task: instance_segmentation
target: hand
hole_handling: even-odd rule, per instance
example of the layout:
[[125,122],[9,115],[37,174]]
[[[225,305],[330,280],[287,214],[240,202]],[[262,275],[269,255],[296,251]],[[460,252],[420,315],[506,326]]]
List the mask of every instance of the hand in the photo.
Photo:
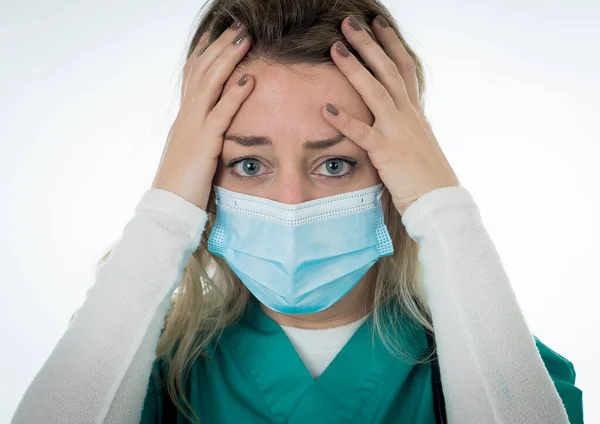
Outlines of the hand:
[[323,110],[323,114],[330,124],[367,152],[382,181],[390,193],[393,202],[400,215],[421,196],[438,188],[461,185],[441,149],[428,122],[421,109],[418,99],[418,88],[414,62],[391,27],[382,27],[374,21],[372,25],[375,35],[386,51],[381,49],[364,29],[353,30],[347,18],[342,24],[342,32],[374,73],[376,78],[350,53],[345,58],[335,47],[342,42],[335,43],[330,50],[333,60],[361,96],[376,119],[372,126],[354,118],[340,109],[336,117]]
[[223,144],[224,133],[229,126],[234,115],[253,89],[254,81],[249,75],[245,85],[234,84],[223,96],[215,106],[223,87],[238,63],[245,55],[252,43],[248,35],[240,45],[231,44],[245,28],[229,28],[203,52],[208,36],[208,31],[203,35],[195,49],[185,64],[182,88],[182,99],[180,109],[170,131],[152,187],[170,191],[193,203],[201,209],[206,210],[212,183]]

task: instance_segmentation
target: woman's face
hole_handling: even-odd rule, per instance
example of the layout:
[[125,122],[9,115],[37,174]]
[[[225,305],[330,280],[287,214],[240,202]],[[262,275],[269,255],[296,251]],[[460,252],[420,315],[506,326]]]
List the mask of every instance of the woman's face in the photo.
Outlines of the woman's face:
[[334,65],[326,66],[292,65],[290,69],[260,61],[243,70],[235,70],[224,87],[224,93],[233,86],[245,71],[255,77],[255,87],[238,111],[225,133],[225,140],[215,179],[217,185],[232,191],[266,198],[288,204],[295,204],[323,197],[366,188],[381,183],[377,171],[371,163],[366,152],[345,137],[338,141],[322,141],[344,137],[321,116],[322,108],[329,102],[346,111],[356,118],[370,125],[374,123],[374,117],[358,93],[343,74]]

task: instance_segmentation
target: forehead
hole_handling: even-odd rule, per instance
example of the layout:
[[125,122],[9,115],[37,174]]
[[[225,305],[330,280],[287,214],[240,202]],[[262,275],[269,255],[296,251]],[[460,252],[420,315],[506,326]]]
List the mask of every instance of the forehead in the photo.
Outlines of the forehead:
[[242,70],[235,70],[225,85],[224,93],[246,72],[255,77],[255,85],[253,90],[241,106],[225,134],[250,135],[263,135],[271,137],[275,148],[281,141],[302,143],[305,141],[334,135],[339,132],[324,119],[320,110],[329,102],[346,111],[356,118],[369,124],[373,124],[374,118],[358,92],[335,65],[295,65],[285,66],[268,64],[258,60]]

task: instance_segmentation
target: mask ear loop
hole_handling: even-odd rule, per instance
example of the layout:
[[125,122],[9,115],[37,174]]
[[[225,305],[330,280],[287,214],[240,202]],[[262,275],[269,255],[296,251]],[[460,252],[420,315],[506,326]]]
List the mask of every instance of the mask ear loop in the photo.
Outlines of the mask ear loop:
[[385,193],[387,192],[389,193],[386,186],[381,183],[381,187],[382,186],[380,191],[377,195],[376,198],[378,202],[382,202],[381,201]]

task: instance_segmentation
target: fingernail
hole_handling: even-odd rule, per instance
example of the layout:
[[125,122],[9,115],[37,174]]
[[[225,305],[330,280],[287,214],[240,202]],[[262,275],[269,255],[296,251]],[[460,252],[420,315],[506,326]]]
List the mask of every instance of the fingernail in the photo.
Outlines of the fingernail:
[[333,105],[329,103],[327,103],[326,108],[327,112],[331,114],[331,115],[338,116],[339,112],[337,108]]
[[238,80],[237,84],[240,86],[243,86],[248,80],[248,74],[246,73]]
[[241,21],[240,21],[236,19],[235,19],[231,26],[230,27],[230,28],[236,30],[234,29],[238,29],[241,25]]
[[351,28],[357,31],[361,30],[362,28],[360,24],[356,18],[352,15],[350,15],[350,16],[348,19],[349,25],[350,23]]
[[344,44],[340,41],[339,41],[335,43],[336,50],[344,57],[348,57],[350,53],[349,51]]
[[377,24],[378,23],[381,27],[385,28],[389,27],[389,26],[385,18],[384,17],[379,15],[379,16],[376,17]]
[[243,40],[245,39],[248,34],[247,30],[244,30],[243,32],[239,34],[233,42],[233,44],[237,44],[238,45],[242,44]]

